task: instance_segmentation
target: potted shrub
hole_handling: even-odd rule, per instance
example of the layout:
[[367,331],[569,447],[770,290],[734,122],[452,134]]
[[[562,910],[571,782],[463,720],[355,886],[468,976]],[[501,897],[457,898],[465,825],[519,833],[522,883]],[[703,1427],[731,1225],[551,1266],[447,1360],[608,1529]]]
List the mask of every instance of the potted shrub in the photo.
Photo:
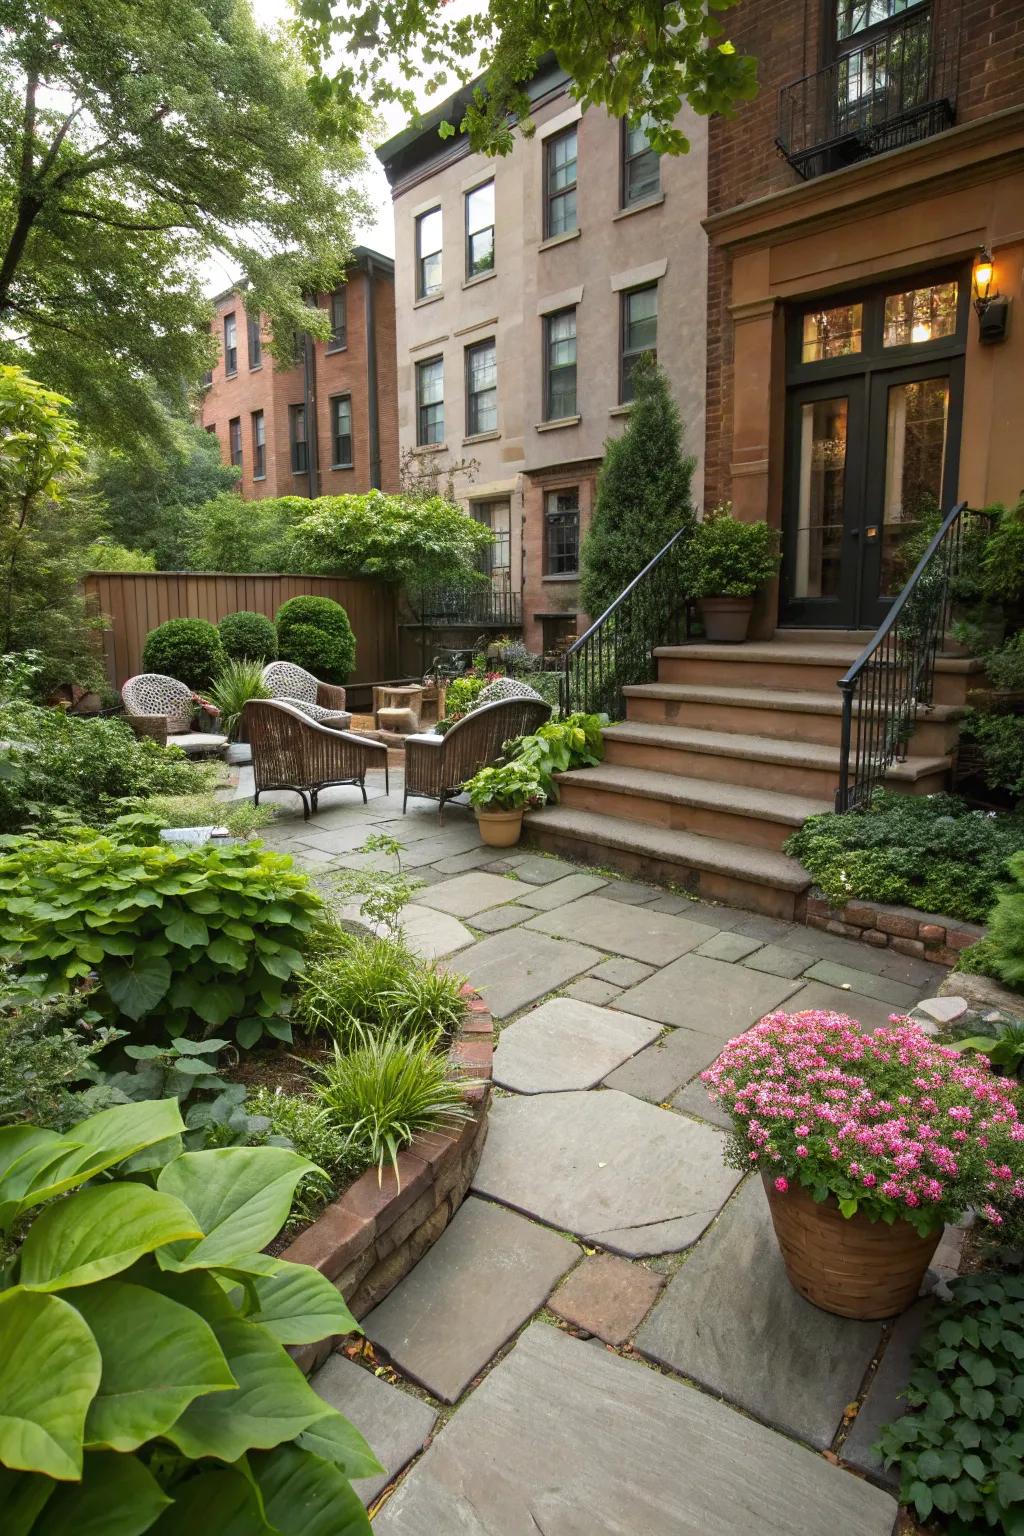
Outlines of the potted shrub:
[[954,1048],[938,1045],[911,1021],[894,1017],[890,1027],[869,1034],[848,1016],[814,1011],[771,1015],[730,1043],[703,1076],[711,1098],[725,1108],[733,1123],[727,1154],[730,1165],[760,1171],[788,1278],[802,1296],[830,1313],[866,1320],[893,1316],[913,1302],[946,1222],[957,1222],[970,1207],[995,1227],[1018,1222],[1024,1209],[1024,1092],[1012,1080],[995,1076],[984,1059],[965,1061]]
[[464,786],[476,813],[482,841],[489,846],[510,847],[518,843],[521,834],[523,815],[527,806],[544,804],[545,796],[536,770],[532,765],[518,761],[513,762],[480,769]]
[[777,573],[780,558],[777,533],[764,522],[744,522],[732,516],[729,503],[706,512],[703,521],[696,526],[684,560],[684,573],[689,596],[699,599],[706,637],[709,641],[738,643],[746,640],[756,592]]

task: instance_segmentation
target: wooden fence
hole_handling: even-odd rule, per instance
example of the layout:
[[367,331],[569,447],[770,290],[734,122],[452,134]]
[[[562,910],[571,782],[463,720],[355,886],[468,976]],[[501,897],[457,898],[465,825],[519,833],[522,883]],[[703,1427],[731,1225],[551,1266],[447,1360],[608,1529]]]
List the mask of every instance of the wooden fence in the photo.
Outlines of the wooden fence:
[[143,670],[142,654],[147,634],[165,620],[182,617],[199,618],[216,623],[228,613],[243,610],[259,612],[273,618],[283,601],[299,595],[325,596],[346,608],[357,642],[356,666],[351,682],[357,685],[394,678],[398,672],[397,593],[393,586],[369,580],[275,574],[187,573],[125,573],[89,572],[85,579],[85,591],[108,621],[104,636],[106,666],[110,685],[119,689],[125,680]]

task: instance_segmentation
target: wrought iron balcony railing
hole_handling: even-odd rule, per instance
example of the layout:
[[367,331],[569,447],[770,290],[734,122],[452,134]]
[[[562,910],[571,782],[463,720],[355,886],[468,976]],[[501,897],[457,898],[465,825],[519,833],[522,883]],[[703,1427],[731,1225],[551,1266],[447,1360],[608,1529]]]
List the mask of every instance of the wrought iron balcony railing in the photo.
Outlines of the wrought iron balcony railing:
[[409,593],[410,606],[418,623],[436,627],[465,625],[496,626],[503,628],[519,627],[522,622],[521,594],[506,588],[484,585],[467,589],[451,588],[433,588]]
[[928,9],[890,26],[857,49],[844,53],[828,66],[780,90],[776,142],[782,154],[805,180],[857,161],[919,141],[949,127],[954,120],[960,32],[954,18],[939,32]]

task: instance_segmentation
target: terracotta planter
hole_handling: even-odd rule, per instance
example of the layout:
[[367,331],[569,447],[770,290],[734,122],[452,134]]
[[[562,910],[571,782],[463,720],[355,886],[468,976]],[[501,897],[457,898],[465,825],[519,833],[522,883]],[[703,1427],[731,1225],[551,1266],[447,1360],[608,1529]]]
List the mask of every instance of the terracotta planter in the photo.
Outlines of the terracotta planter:
[[754,596],[744,597],[713,596],[699,599],[699,606],[707,640],[716,643],[741,643],[746,640],[754,604]]
[[520,838],[524,812],[524,808],[508,811],[484,810],[477,808],[476,815],[482,840],[487,846],[502,847],[510,847],[516,845]]
[[883,1222],[872,1222],[860,1213],[846,1220],[832,1198],[817,1204],[806,1190],[792,1183],[786,1193],[777,1192],[767,1174],[764,1183],[774,1228],[789,1280],[799,1293],[822,1310],[840,1316],[865,1320],[888,1318],[901,1313],[916,1299],[927,1267],[940,1239],[941,1231],[923,1239],[909,1222],[899,1220],[890,1226]]

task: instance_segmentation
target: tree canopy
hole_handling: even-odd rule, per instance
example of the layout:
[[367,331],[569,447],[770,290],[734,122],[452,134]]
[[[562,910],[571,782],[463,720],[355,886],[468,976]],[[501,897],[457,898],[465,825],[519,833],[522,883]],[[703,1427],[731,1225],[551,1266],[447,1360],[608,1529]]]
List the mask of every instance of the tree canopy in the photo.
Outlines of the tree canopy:
[[257,29],[248,0],[4,0],[0,25],[0,361],[26,364],[40,381],[74,399],[83,424],[111,440],[140,439],[166,427],[152,387],[177,404],[211,361],[210,309],[200,290],[200,264],[214,256],[240,271],[254,307],[269,315],[274,353],[290,355],[295,329],[326,335],[330,318],[308,308],[303,295],[332,289],[342,277],[350,250],[352,217],[364,208],[363,194],[350,183],[363,162],[359,136],[368,119],[358,95],[314,98],[296,46]]
[[[529,99],[524,87],[546,54],[554,53],[584,108],[600,104],[614,115],[645,120],[653,147],[663,153],[684,153],[690,145],[676,120],[684,101],[700,114],[727,113],[757,92],[755,60],[737,53],[718,17],[737,0],[679,0],[652,5],[643,0],[594,0],[585,6],[557,0],[488,0],[468,15],[453,15],[450,0],[415,0],[408,5],[381,4],[379,0],[298,0],[307,57],[318,71],[317,99],[344,101],[355,92],[376,101],[396,101],[415,113],[414,81],[436,92],[465,81],[482,67],[487,77],[472,93],[459,124],[442,123],[441,134],[449,137],[458,125],[476,150],[507,154],[513,141],[510,117],[530,131]],[[434,74],[424,83],[424,63]]]

